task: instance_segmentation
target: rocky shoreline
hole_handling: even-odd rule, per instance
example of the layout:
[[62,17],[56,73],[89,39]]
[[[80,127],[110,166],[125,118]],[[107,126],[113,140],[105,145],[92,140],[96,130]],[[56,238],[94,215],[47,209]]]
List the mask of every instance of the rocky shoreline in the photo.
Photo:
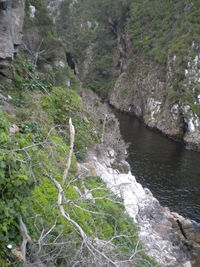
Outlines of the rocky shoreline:
[[100,176],[110,190],[123,199],[124,205],[127,212],[134,222],[138,224],[139,228],[139,237],[144,249],[145,253],[156,260],[161,266],[174,267],[196,267],[200,266],[200,226],[194,222],[184,218],[178,214],[172,212],[167,208],[162,207],[158,201],[147,188],[144,188],[139,184],[131,173],[128,163],[125,161],[120,162],[120,171],[112,167],[115,162],[116,154],[113,149],[98,149],[98,151],[89,153],[87,161],[83,164],[84,168],[88,170],[90,174]]

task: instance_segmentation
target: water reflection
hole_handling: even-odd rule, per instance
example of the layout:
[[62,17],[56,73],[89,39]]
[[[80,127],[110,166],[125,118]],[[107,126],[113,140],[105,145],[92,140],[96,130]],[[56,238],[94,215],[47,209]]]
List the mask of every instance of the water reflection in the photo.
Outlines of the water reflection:
[[147,129],[137,118],[121,113],[116,114],[120,121],[120,126],[122,135],[126,142],[130,143],[128,160],[131,166],[133,174],[137,177],[137,179],[143,186],[148,187],[159,200],[162,205],[167,206],[172,210],[192,219],[200,222],[200,153],[189,151],[186,150],[182,144],[172,141],[156,132]]

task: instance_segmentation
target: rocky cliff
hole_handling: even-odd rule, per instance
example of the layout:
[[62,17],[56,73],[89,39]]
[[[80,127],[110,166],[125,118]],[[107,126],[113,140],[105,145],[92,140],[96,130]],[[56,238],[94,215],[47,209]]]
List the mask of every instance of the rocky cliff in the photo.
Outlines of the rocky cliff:
[[[167,66],[165,70],[158,64],[154,62],[145,62],[143,58],[136,58],[136,62],[134,69],[130,70],[127,66],[127,70],[121,73],[115,84],[114,88],[110,95],[109,102],[119,110],[134,114],[142,119],[149,127],[158,129],[164,134],[177,140],[183,140],[187,147],[191,149],[198,150],[200,149],[200,120],[199,116],[200,96],[198,89],[200,78],[200,71],[198,68],[198,63],[200,59],[199,54],[199,49],[198,44],[193,43],[193,47],[195,55],[194,59],[187,57],[187,66],[184,71],[184,77],[181,83],[181,92],[180,94],[173,89],[173,75],[175,68],[176,55],[167,58]],[[191,85],[194,96],[191,95],[188,102],[186,94],[190,95]]]
[[[175,3],[162,3],[162,5],[157,4],[156,1],[148,1],[137,4],[130,4],[130,9],[125,23],[121,32],[121,37],[123,45],[123,66],[117,79],[114,88],[111,92],[109,99],[111,104],[121,110],[135,114],[143,120],[148,126],[159,130],[166,135],[175,139],[183,140],[187,147],[196,150],[200,149],[200,122],[199,118],[200,114],[200,73],[199,66],[200,58],[199,31],[197,25],[198,21],[195,10],[199,4],[197,0],[190,3],[187,1],[178,1]],[[120,50],[119,44],[117,49]]]
[[13,1],[5,0],[1,0],[0,3],[0,34],[1,32],[0,39],[0,73],[1,75],[6,76],[6,69],[10,67],[7,64],[7,62],[11,61],[14,57],[21,43],[23,26],[24,18],[24,0],[17,0]]
[[195,10],[199,5],[198,1],[178,1],[175,3],[163,3],[159,5],[154,1],[148,1],[130,5],[130,9],[127,20],[123,28],[125,32],[128,27],[128,39],[125,34],[121,34],[124,45],[123,67],[109,98],[112,105],[123,111],[135,114],[143,120],[148,126],[159,130],[166,135],[175,139],[183,140],[187,147],[196,150],[200,150],[200,68],[200,61],[199,27],[196,28],[198,21]]
[[104,98],[108,99],[113,106],[120,110],[135,114],[143,120],[148,126],[159,130],[164,134],[177,140],[182,140],[189,149],[200,150],[200,56],[199,33],[199,18],[198,13],[199,1],[179,1],[173,2],[141,1],[137,4],[127,0],[117,0],[114,5],[109,0],[101,1],[87,1],[83,2],[78,1],[60,1],[60,10],[57,4],[54,10],[54,23],[61,39],[67,45],[67,49],[74,61],[77,74],[86,86],[94,90]]

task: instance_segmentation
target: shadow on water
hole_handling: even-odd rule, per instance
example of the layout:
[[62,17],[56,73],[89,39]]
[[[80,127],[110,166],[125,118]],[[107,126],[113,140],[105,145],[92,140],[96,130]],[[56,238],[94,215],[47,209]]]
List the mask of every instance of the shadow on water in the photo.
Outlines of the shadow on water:
[[138,182],[140,182],[144,187],[148,187],[163,206],[168,206],[173,211],[175,211],[200,223],[200,153],[186,150],[182,144],[170,140],[159,133],[146,128],[143,123],[133,116],[117,112],[115,113],[120,122],[120,129],[124,140],[130,144],[128,151],[129,153],[128,161],[131,166],[132,172],[136,177]]

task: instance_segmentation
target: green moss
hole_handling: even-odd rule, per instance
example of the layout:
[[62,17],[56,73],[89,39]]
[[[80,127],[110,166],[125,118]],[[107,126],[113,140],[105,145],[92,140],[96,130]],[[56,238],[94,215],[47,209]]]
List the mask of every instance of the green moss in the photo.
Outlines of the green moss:
[[198,103],[194,104],[190,104],[191,110],[196,114],[199,116],[200,116],[200,104]]

